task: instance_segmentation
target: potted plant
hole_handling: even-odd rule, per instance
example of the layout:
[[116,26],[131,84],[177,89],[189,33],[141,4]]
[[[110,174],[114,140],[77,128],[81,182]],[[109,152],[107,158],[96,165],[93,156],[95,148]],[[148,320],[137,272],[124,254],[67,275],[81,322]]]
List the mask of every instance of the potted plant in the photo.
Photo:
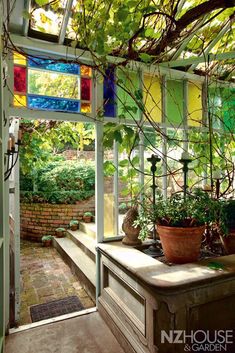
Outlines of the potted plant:
[[59,227],[60,228],[56,228],[55,233],[56,231],[56,237],[59,238],[65,237],[66,233],[66,232],[65,228]]
[[222,212],[221,201],[213,199],[206,193],[198,189],[185,197],[179,193],[166,200],[161,200],[157,203],[156,210],[156,219],[157,229],[162,245],[164,253],[168,261],[174,263],[186,263],[196,261],[199,257],[202,238],[206,224],[211,225],[219,222],[221,227],[225,226],[221,217]]
[[235,252],[235,200],[225,200],[227,201],[223,201],[223,210],[226,227],[227,228],[221,229],[220,236],[221,241],[227,254],[234,254]]
[[[149,219],[152,221],[154,218],[165,256],[169,262],[179,264],[197,261],[199,256],[202,238],[205,228],[205,224],[211,225],[213,223],[218,223],[222,226],[223,221],[221,217],[221,210],[222,212],[221,202],[218,200],[211,199],[207,193],[197,189],[192,194],[188,194],[186,198],[184,197],[182,193],[176,193],[166,200],[158,196],[155,209],[149,205],[150,213]],[[145,211],[145,216],[142,228],[145,229],[145,233],[147,236],[146,225],[144,228],[144,224],[148,218]],[[141,234],[144,234],[144,230],[141,230]]]
[[92,221],[93,215],[91,212],[85,212],[83,216],[83,221],[86,223],[90,223]]
[[69,224],[70,225],[70,229],[73,231],[76,231],[78,229],[79,225],[79,224],[78,220],[71,220]]
[[44,235],[41,239],[42,243],[44,247],[47,247],[51,246],[53,237],[51,236],[53,235]]

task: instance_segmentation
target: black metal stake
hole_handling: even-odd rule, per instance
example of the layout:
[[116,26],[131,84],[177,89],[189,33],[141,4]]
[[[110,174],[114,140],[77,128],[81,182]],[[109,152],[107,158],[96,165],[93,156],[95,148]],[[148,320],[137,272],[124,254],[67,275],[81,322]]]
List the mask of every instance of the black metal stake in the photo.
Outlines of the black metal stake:
[[189,171],[188,165],[192,160],[188,158],[186,159],[182,159],[182,158],[178,161],[183,165],[182,169],[184,174],[184,184],[183,186],[184,198],[185,201],[186,197],[188,185],[187,186],[188,175],[188,169]]
[[[152,186],[151,186],[153,193],[153,199],[152,203],[153,211],[155,210],[156,202],[156,194],[155,196],[156,188],[157,188],[155,179],[156,167],[157,162],[161,161],[161,159],[156,155],[152,154],[150,158],[147,158],[147,161],[151,163],[152,182]],[[149,247],[149,248],[144,251],[147,255],[149,255],[153,257],[161,256],[164,254],[163,253],[158,243],[156,235],[157,233],[156,234],[155,221],[153,224],[153,242]]]

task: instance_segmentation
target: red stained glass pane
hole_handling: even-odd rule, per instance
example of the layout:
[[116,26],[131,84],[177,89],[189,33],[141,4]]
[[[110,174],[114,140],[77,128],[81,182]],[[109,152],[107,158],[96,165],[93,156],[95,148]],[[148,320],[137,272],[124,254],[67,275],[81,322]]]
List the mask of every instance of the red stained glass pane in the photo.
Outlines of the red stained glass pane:
[[81,78],[81,99],[84,100],[90,101],[91,99],[91,80],[86,78]]
[[26,93],[26,68],[17,66],[14,66],[14,90],[15,92]]

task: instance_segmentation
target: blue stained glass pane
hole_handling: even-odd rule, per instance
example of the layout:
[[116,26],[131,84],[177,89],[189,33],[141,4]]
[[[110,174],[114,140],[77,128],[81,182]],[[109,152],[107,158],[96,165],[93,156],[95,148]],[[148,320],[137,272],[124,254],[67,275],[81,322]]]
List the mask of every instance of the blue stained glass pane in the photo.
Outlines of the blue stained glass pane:
[[116,105],[115,100],[116,90],[116,86],[114,80],[115,80],[114,71],[113,69],[107,69],[106,72],[106,74],[104,78],[104,95],[103,93],[104,101],[104,116],[111,117],[115,117],[116,115]]
[[61,111],[72,112],[76,113],[80,112],[80,102],[75,100],[64,99],[44,96],[30,95],[28,95],[28,104],[29,108],[43,110]]
[[56,62],[55,60],[49,59],[45,59],[39,58],[29,57],[28,63],[29,67],[39,68],[41,69],[50,70],[54,71],[67,73],[79,75],[80,73],[80,65],[73,63],[66,63]]

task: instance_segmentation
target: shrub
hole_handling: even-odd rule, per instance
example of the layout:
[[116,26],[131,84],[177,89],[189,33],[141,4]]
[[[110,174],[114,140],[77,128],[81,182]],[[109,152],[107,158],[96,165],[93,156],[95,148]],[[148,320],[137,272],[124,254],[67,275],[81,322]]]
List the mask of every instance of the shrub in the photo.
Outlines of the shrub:
[[[21,200],[28,203],[37,202],[45,202],[55,204],[73,204],[79,201],[86,199],[94,195],[95,189],[95,172],[94,167],[90,164],[82,164],[72,161],[64,161],[62,162],[55,162],[47,164],[46,166],[37,171],[37,176],[35,180],[38,191],[32,191],[31,184],[28,191],[28,189],[21,191]],[[22,181],[22,186],[27,184]]]

